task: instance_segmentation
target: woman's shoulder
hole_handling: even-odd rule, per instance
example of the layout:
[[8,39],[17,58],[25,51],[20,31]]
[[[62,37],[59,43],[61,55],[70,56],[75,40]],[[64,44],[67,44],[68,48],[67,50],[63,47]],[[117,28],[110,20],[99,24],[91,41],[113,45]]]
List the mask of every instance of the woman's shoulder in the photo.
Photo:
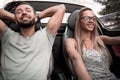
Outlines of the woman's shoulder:
[[76,44],[76,40],[73,38],[67,38],[66,41],[67,44],[71,45],[75,45]]
[[76,40],[73,38],[68,38],[67,37],[66,42],[74,42],[75,44]]

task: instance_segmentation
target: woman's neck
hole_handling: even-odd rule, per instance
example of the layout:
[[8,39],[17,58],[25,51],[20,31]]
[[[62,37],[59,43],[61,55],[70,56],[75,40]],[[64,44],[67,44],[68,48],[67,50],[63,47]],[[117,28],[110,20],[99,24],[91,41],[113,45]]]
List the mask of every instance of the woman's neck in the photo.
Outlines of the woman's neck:
[[88,49],[93,49],[93,45],[91,35],[91,33],[87,32],[89,33],[83,33],[82,36],[83,45]]
[[83,32],[82,35],[82,40],[91,40],[91,33],[89,32]]

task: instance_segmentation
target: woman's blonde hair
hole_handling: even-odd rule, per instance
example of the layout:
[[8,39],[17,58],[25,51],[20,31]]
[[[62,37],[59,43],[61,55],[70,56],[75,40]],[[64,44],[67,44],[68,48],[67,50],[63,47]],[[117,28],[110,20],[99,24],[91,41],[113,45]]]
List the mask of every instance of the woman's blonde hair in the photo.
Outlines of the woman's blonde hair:
[[[78,52],[82,54],[83,45],[83,41],[81,36],[82,34],[82,30],[83,30],[81,26],[80,20],[84,12],[84,11],[88,10],[92,11],[92,9],[85,7],[86,8],[82,8],[79,13],[79,17],[78,15],[75,26],[75,33],[74,31],[75,35],[74,34],[75,38],[75,39],[77,43],[76,46],[76,50],[77,48]],[[103,42],[100,38],[97,37],[99,34],[96,26],[93,31],[91,33],[91,38],[94,48],[95,49],[99,51],[103,50],[101,51],[103,51],[103,55],[105,55],[109,56],[109,60],[111,63],[112,59],[110,53],[106,46],[105,46]],[[97,27],[97,22],[96,25]]]

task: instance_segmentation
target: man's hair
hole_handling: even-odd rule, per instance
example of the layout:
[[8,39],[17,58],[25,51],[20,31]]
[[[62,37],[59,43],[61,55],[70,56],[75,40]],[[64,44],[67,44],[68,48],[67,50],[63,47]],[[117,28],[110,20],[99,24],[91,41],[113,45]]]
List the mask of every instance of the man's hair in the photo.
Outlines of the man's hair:
[[19,2],[18,3],[16,6],[14,13],[15,13],[17,7],[21,5],[25,5],[23,4],[31,6],[33,9],[35,14],[35,10],[33,6],[29,3],[24,1],[21,1]]

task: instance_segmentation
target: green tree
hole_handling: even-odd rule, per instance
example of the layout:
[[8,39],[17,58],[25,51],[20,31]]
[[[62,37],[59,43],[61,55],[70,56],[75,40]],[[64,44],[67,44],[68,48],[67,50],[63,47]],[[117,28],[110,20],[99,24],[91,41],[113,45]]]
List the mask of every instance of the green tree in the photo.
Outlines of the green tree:
[[106,2],[99,2],[105,5],[106,7],[100,12],[98,13],[101,15],[107,14],[115,12],[120,11],[120,0],[109,0]]

